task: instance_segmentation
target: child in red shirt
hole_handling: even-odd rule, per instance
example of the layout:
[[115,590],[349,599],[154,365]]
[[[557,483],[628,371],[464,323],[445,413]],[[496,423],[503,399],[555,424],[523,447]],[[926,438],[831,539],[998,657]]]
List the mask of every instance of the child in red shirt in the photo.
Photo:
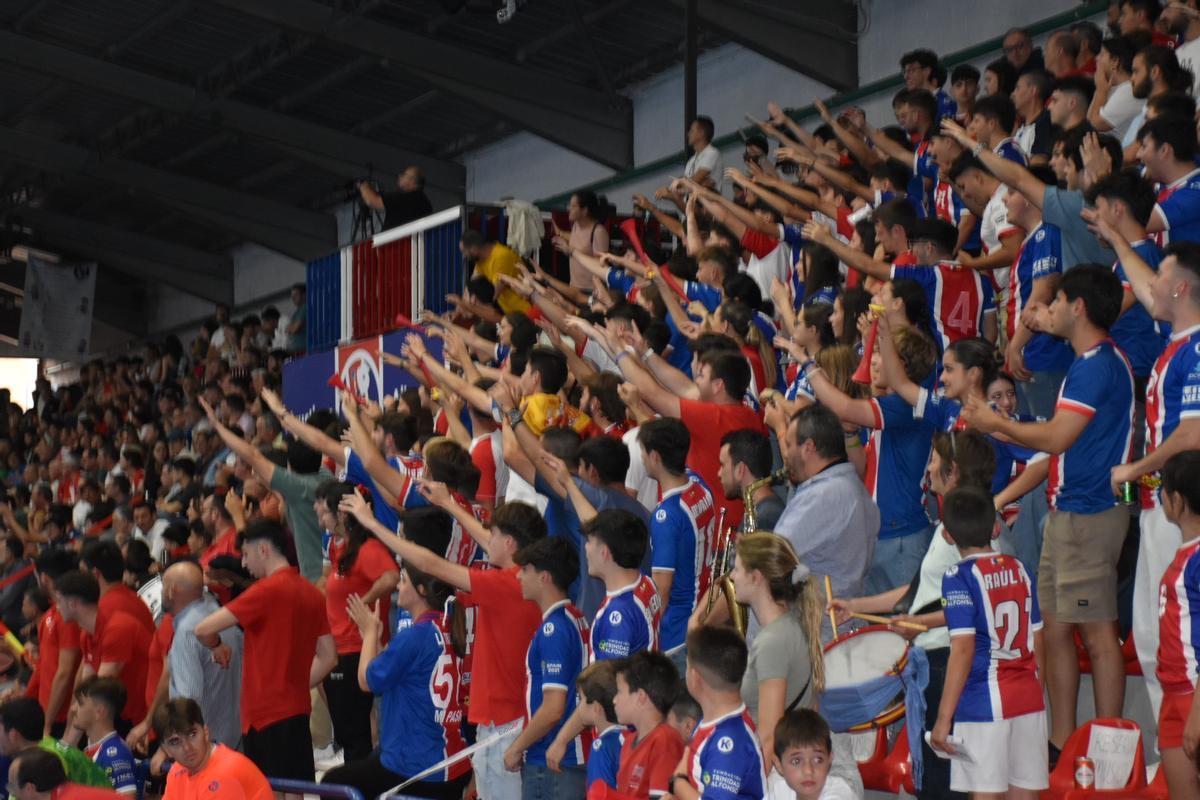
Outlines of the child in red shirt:
[[617,691],[613,703],[618,722],[634,728],[624,734],[617,780],[617,793],[642,800],[669,794],[670,781],[684,751],[684,743],[677,730],[667,723],[666,718],[679,689],[679,676],[670,658],[657,652],[642,651],[617,664],[616,671]]

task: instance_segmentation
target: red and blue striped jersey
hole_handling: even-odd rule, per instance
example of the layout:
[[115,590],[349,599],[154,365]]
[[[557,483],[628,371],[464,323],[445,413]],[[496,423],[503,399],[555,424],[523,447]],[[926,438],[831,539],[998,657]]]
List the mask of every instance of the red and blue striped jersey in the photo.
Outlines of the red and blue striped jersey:
[[657,649],[662,610],[657,588],[650,577],[642,575],[638,581],[614,592],[608,592],[597,611],[591,627],[590,638],[592,656],[594,660],[625,658],[639,651]]
[[1159,603],[1159,641],[1156,674],[1164,692],[1168,694],[1191,693],[1194,689],[1197,678],[1198,651],[1200,647],[1200,551],[1200,539],[1192,539],[1180,547],[1160,582]]
[[866,465],[863,478],[867,489],[879,508],[881,520],[879,539],[894,538],[918,532],[930,524],[924,506],[922,485],[935,426],[925,419],[914,417],[913,408],[898,394],[890,394],[870,400],[875,419],[866,448]]
[[936,338],[940,350],[961,339],[982,336],[984,318],[986,314],[996,312],[991,282],[983,279],[981,272],[964,267],[954,262],[943,261],[929,266],[893,266],[891,272],[892,279],[904,278],[914,280],[923,288],[933,316]]
[[1155,211],[1163,221],[1164,229],[1154,235],[1157,244],[1162,247],[1173,241],[1200,241],[1200,167],[1183,176],[1170,184],[1160,187]]
[[720,718],[701,721],[695,730],[686,750],[689,780],[705,800],[761,800],[765,796],[766,780],[763,757],[752,720],[744,705]]
[[1043,628],[1035,588],[1023,564],[1015,557],[993,553],[981,553],[966,558],[947,570],[942,580],[942,595],[946,621],[951,638],[958,636],[974,636],[975,650],[969,674],[954,715],[955,722],[987,722],[1005,720],[1044,709],[1043,694],[1038,678],[1034,649],[1034,633]]
[[650,535],[652,550],[652,571],[672,572],[673,576],[667,606],[662,615],[659,634],[660,648],[667,651],[682,643],[686,635],[687,622],[699,598],[708,588],[712,578],[709,556],[714,546],[716,518],[713,494],[697,473],[688,470],[686,483],[665,493],[651,518]]
[[[582,613],[565,598],[543,612],[543,621],[530,643],[526,659],[526,722],[536,714],[543,701],[543,692],[546,688],[561,689],[566,692],[566,705],[562,716],[547,734],[528,748],[525,754],[526,763],[545,766],[546,762],[545,752],[565,722],[572,715],[577,703],[576,678],[589,661],[587,638],[587,623]],[[562,760],[563,766],[582,766],[586,760],[583,736],[576,736],[568,746]]]
[[1047,495],[1050,508],[1079,514],[1096,514],[1113,507],[1117,502],[1112,493],[1109,480],[1111,467],[1128,462],[1132,443],[1132,433],[1134,378],[1127,360],[1111,339],[1105,339],[1076,358],[1069,369],[1058,396],[1055,413],[1069,411],[1084,415],[1089,421],[1074,442],[1064,452],[1050,456]]
[[[1062,272],[1061,231],[1056,225],[1043,222],[1029,232],[1021,244],[1009,276],[1006,328],[1009,341],[1014,337],[1021,313],[1028,302],[1036,281]],[[1032,371],[1066,370],[1075,356],[1064,340],[1042,332],[1035,332],[1023,348],[1023,355],[1026,368]]]
[[[1147,455],[1155,451],[1175,430],[1183,419],[1200,417],[1200,324],[1173,334],[1168,345],[1156,362],[1147,383],[1146,394],[1146,426],[1145,449]],[[1141,506],[1145,509],[1153,508],[1158,502],[1157,491],[1143,487],[1141,491]]]
[[964,249],[971,251],[978,250],[982,245],[980,234],[980,221],[969,209],[949,181],[944,180],[939,177],[934,189],[934,214],[938,218],[951,223],[958,229],[964,217],[969,217],[973,222],[972,233],[964,245]]

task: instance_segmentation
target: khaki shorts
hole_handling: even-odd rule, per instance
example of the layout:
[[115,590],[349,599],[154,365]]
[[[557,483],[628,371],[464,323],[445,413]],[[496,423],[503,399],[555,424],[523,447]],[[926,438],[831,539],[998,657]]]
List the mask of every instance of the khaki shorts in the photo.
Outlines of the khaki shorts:
[[1064,623],[1104,622],[1117,619],[1117,562],[1130,525],[1130,514],[1126,507],[1119,505],[1100,513],[1090,515],[1051,510],[1046,520],[1043,547],[1039,563],[1038,586],[1039,602],[1042,614]]

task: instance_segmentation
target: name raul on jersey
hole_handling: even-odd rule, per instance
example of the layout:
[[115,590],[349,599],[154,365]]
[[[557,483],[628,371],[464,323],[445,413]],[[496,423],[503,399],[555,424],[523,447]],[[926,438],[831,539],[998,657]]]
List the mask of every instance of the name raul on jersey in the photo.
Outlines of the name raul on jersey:
[[990,591],[994,589],[1002,588],[1020,583],[1020,579],[1015,569],[1006,569],[999,572],[993,573],[987,573],[982,576],[985,588]]

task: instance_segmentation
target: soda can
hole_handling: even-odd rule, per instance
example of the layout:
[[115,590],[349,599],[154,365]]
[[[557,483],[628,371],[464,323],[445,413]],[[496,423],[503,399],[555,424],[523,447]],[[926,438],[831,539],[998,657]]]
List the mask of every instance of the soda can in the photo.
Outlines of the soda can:
[[1122,502],[1128,505],[1133,505],[1137,503],[1139,499],[1139,485],[1134,482],[1125,482],[1120,485]]
[[1093,789],[1095,781],[1095,766],[1093,760],[1086,756],[1080,756],[1075,759],[1074,783],[1076,789]]

